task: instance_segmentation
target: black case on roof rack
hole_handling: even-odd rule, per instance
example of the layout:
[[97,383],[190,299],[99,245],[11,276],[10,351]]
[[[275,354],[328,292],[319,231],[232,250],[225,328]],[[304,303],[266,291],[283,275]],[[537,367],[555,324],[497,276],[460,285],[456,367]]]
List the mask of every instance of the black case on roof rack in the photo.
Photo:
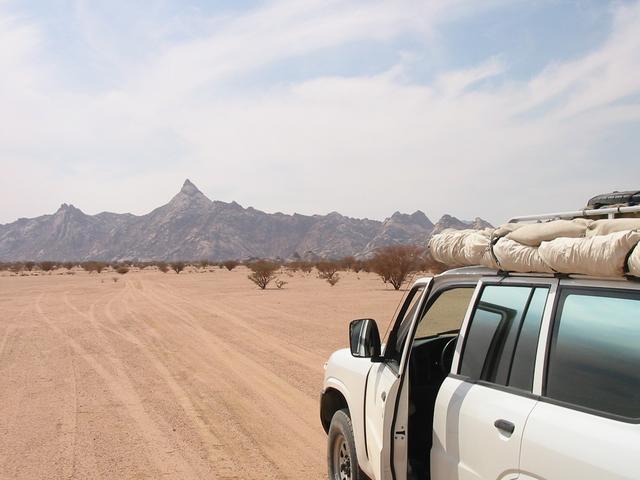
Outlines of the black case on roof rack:
[[596,209],[603,207],[617,205],[633,206],[640,205],[640,190],[636,191],[622,191],[624,192],[615,191],[610,193],[597,195],[590,199],[587,204],[587,208]]

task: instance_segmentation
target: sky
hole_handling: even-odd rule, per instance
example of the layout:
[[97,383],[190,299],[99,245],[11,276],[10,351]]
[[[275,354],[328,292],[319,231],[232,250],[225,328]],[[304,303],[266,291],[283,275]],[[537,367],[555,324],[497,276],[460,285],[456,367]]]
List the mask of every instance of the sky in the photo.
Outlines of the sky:
[[640,3],[635,1],[401,0],[288,0],[134,1],[0,0],[0,224],[53,212],[63,203],[71,203],[88,214],[110,211],[143,214],[169,201],[187,177],[212,199],[238,203],[270,212],[321,214],[336,211],[352,217],[382,219],[396,212],[422,210],[434,221],[445,212],[466,220],[480,216],[498,225],[512,216],[582,208],[592,195],[615,190],[640,189]]

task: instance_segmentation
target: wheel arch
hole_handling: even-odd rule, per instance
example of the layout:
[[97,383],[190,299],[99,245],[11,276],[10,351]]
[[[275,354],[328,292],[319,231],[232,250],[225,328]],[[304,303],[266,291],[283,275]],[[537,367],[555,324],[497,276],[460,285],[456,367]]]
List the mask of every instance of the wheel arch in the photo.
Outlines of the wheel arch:
[[320,412],[320,419],[325,433],[328,433],[331,421],[336,411],[344,409],[349,410],[348,403],[344,395],[337,388],[329,387],[324,390],[321,397]]

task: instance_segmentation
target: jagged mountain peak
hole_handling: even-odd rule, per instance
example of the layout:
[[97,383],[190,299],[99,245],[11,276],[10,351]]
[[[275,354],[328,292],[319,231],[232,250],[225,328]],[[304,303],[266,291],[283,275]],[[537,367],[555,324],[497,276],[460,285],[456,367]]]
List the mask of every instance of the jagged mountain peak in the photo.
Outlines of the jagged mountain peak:
[[188,179],[186,179],[181,189],[171,200],[165,207],[169,207],[172,209],[176,209],[180,210],[196,208],[208,208],[214,203],[205,195]]
[[180,193],[182,193],[188,195],[192,195],[201,194],[203,195],[201,191],[187,178],[184,182],[180,191]]

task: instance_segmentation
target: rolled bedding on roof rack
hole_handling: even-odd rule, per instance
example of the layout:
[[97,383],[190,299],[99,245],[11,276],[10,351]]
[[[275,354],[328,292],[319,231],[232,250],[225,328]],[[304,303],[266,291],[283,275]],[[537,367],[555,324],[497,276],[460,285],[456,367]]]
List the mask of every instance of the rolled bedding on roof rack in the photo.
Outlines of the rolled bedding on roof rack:
[[502,271],[522,273],[553,273],[578,274],[601,277],[621,277],[625,275],[640,277],[640,230],[640,219],[617,219],[594,221],[587,219],[561,220],[532,224],[507,224],[495,229],[473,230],[446,230],[430,238],[429,247],[434,259],[450,267],[471,266],[479,265]]

